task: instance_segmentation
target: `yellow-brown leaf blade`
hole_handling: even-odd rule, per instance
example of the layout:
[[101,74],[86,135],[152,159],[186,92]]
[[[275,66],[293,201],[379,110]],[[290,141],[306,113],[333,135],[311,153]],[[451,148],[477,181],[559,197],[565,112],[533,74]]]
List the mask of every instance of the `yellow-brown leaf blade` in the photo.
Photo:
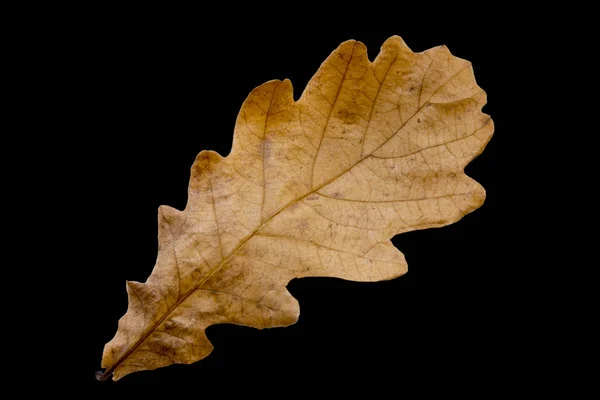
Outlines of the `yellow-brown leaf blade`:
[[369,61],[363,43],[346,41],[322,64],[297,103],[293,99],[290,81],[270,81],[253,90],[242,106],[235,128],[232,152],[225,158],[212,151],[201,151],[192,168],[187,206],[183,212],[162,205],[159,211],[159,254],[155,268],[146,283],[128,282],[129,308],[119,323],[117,334],[105,347],[102,365],[115,380],[129,373],[176,363],[191,363],[206,357],[213,348],[205,334],[206,327],[223,322],[263,328],[293,324],[299,316],[299,305],[285,287],[293,277],[329,276],[360,281],[389,279],[402,275],[408,269],[403,255],[389,241],[397,233],[450,224],[481,205],[486,195],[482,187],[463,173],[464,166],[482,151],[493,131],[491,119],[480,111],[486,100],[485,93],[476,85],[469,62],[452,56],[444,46],[414,54],[398,36],[388,39],[374,62]]

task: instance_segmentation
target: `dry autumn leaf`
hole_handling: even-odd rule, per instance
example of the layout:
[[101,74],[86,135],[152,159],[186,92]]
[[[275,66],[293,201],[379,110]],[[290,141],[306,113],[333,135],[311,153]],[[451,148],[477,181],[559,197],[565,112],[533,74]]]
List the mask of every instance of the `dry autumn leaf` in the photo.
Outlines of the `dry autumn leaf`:
[[344,43],[325,60],[297,102],[293,100],[290,81],[270,81],[253,90],[242,106],[237,121],[231,153],[225,158],[212,151],[201,151],[192,167],[187,206],[183,212],[166,206],[159,207],[159,251],[156,265],[146,283],[127,282],[129,308],[119,322],[116,335],[105,347],[98,379],[118,379],[132,372],[154,369],[176,363],[193,363],[207,356],[213,348],[204,331],[212,324],[230,323],[260,328],[283,327],[297,322],[300,307],[285,287],[291,279],[310,276],[335,277],[357,281],[375,281],[395,278],[408,271],[404,256],[389,240],[398,233],[451,224],[484,203],[485,189],[464,174],[463,168],[482,151],[493,132],[493,122],[481,110],[487,95],[476,84],[470,63],[454,56],[443,46],[414,54],[397,35],[387,40],[373,63],[368,60],[364,44],[352,40]]

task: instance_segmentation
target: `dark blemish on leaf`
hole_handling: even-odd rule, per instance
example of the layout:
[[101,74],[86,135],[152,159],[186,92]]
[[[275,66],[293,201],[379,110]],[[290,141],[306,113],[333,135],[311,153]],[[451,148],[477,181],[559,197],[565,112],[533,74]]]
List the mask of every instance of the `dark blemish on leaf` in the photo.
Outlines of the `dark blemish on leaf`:
[[150,344],[150,351],[157,353],[155,354],[163,355],[169,358],[175,359],[177,356],[177,350],[171,347],[166,344],[156,341]]
[[307,198],[307,200],[317,200],[319,196],[315,193],[310,194]]
[[163,330],[168,333],[173,332],[176,328],[176,327],[175,323],[171,320],[167,320],[163,325]]
[[265,137],[264,142],[261,143],[262,149],[264,156],[265,159],[269,158],[271,154],[271,142],[269,138],[267,137]]
[[197,266],[192,270],[192,274],[195,276],[200,274],[202,273],[202,269],[199,265]]
[[418,117],[418,123],[422,122],[421,121],[420,117],[419,119]]
[[308,221],[304,219],[302,220],[301,220],[297,227],[298,230],[302,233],[304,233],[308,227]]
[[338,113],[338,118],[345,124],[354,124],[358,122],[360,118],[358,114],[358,113],[353,112],[346,110],[340,110]]

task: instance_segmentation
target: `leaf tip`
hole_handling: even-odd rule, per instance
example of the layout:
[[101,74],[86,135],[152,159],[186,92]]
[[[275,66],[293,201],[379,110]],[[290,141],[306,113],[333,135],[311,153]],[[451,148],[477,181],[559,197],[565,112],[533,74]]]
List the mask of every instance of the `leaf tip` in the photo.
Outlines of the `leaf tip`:
[[134,281],[126,281],[126,288],[128,293],[134,293],[139,290],[142,290],[145,286],[145,284],[140,282]]
[[293,90],[293,86],[291,80],[287,78],[286,78],[282,80],[279,86],[279,90]]
[[158,207],[158,209],[159,221],[163,221],[168,224],[173,222],[175,220],[181,216],[182,213],[183,212],[172,207],[166,205],[162,205]]
[[485,188],[481,185],[479,184],[477,188],[474,192],[473,196],[477,204],[482,205],[485,201],[487,195],[486,192]]
[[352,62],[350,61],[361,53],[366,54],[367,50],[365,45],[361,42],[354,39],[350,39],[342,43],[338,48],[333,54],[336,54],[340,57],[347,63]]
[[382,47],[382,50],[386,48],[390,48],[403,49],[410,50],[410,49],[403,39],[399,36],[398,35],[394,35],[390,37],[383,43]]

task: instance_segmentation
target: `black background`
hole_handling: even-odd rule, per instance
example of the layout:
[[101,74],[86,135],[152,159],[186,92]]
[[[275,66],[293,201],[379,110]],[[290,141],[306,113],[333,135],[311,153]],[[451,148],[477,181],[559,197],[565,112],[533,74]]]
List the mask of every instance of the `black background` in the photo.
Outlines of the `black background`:
[[[514,287],[503,277],[512,273],[504,249],[512,243],[499,233],[506,227],[506,170],[510,160],[505,151],[516,133],[509,128],[516,109],[509,106],[513,93],[506,80],[513,65],[505,56],[510,39],[498,31],[518,22],[513,15],[491,23],[488,10],[449,14],[447,10],[402,11],[402,6],[370,17],[358,11],[342,16],[322,16],[315,10],[294,21],[288,12],[252,16],[233,5],[226,15],[203,10],[124,9],[81,10],[78,18],[52,28],[54,34],[41,45],[57,51],[51,60],[58,75],[44,77],[53,90],[59,90],[69,99],[64,105],[64,131],[76,134],[70,153],[69,177],[76,192],[72,205],[80,217],[73,230],[74,253],[85,263],[78,269],[78,304],[87,311],[69,323],[78,343],[64,372],[74,384],[85,383],[94,393],[113,392],[140,385],[172,385],[182,391],[208,387],[227,378],[220,390],[236,390],[234,382],[249,376],[260,382],[242,389],[251,394],[275,381],[310,387],[340,375],[340,382],[386,388],[417,379],[425,387],[452,385],[467,391],[475,381],[492,388],[517,378],[501,366],[512,362],[512,347],[519,323],[509,316],[508,306]],[[466,168],[466,173],[484,186],[488,197],[482,207],[455,224],[442,228],[411,232],[395,237],[392,242],[405,254],[410,270],[405,276],[387,282],[359,283],[329,278],[311,278],[290,281],[288,288],[302,308],[299,322],[290,327],[264,330],[228,325],[212,326],[206,331],[215,348],[209,357],[193,365],[178,365],[130,375],[117,382],[96,382],[94,372],[99,370],[103,346],[114,336],[118,320],[127,308],[125,280],[145,281],[154,266],[157,248],[157,206],[164,204],[184,209],[190,167],[199,150],[212,149],[226,156],[230,150],[234,123],[241,104],[253,88],[268,80],[290,78],[296,99],[324,59],[344,40],[355,39],[364,42],[373,61],[385,39],[396,33],[416,52],[445,43],[454,55],[472,61],[477,82],[489,95],[484,111],[495,120],[496,132],[483,153]]]

